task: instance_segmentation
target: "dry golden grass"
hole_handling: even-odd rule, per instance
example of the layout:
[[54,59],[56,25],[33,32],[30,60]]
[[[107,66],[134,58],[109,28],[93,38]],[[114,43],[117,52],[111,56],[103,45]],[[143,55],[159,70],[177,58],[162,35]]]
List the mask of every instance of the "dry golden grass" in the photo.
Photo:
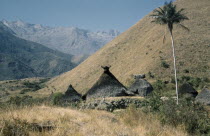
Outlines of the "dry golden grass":
[[[81,111],[83,110],[76,110],[65,108],[54,107],[42,106],[37,106],[31,107],[21,109],[11,110],[0,112],[0,127],[3,128],[6,120],[10,120],[12,123],[16,119],[30,123],[46,124],[47,123],[57,127],[54,130],[42,132],[29,131],[31,136],[40,136],[38,135],[47,136],[158,136],[188,136],[184,132],[168,127],[162,127],[155,117],[151,115],[146,115],[141,112],[133,111],[133,109],[129,109],[126,111],[121,111],[115,114],[103,111],[89,110]],[[1,136],[2,131],[0,131]]]
[[[167,32],[167,38],[165,44],[163,44],[162,40],[164,33],[165,27],[151,23],[151,19],[148,15],[133,26],[105,46],[74,69],[59,76],[52,79],[48,84],[49,87],[44,89],[39,92],[42,95],[49,95],[53,91],[65,92],[69,84],[73,85],[77,91],[84,94],[96,81],[102,73],[104,71],[99,67],[102,65],[110,65],[112,66],[110,70],[124,85],[128,85],[133,74],[147,73],[150,71],[154,74],[156,78],[169,79],[173,74],[173,63],[171,44],[169,35]],[[180,28],[175,27],[174,30],[175,45],[177,57],[178,78],[185,73],[182,72],[187,69],[191,72],[186,75],[190,76],[209,77],[210,57],[209,42],[210,44],[210,28],[209,30],[210,22],[210,0],[180,0],[176,1],[178,8],[186,8],[186,15],[191,19],[183,24],[190,28],[190,33],[186,32]],[[171,67],[167,69],[161,67],[161,61],[160,57],[164,59]]]
[[150,113],[146,114],[139,109],[136,109],[132,107],[129,107],[126,111],[121,113],[120,116],[121,120],[127,125],[133,128],[133,129],[136,133],[141,134],[144,136],[185,136],[189,135],[185,133],[180,129],[182,128],[174,128],[167,126],[162,126],[157,118],[159,118],[155,115]]

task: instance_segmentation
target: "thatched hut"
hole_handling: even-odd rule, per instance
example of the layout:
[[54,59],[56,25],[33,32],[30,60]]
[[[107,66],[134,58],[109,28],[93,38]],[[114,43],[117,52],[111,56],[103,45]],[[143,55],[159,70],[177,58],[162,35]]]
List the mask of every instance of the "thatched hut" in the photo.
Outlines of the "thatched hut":
[[70,84],[67,90],[64,95],[64,100],[67,101],[72,101],[73,102],[80,101],[82,98],[81,94],[80,94],[75,90],[71,84]]
[[111,67],[106,66],[101,68],[105,69],[103,73],[98,80],[86,94],[85,97],[85,99],[95,98],[106,97],[112,97],[125,96],[129,95],[126,92],[126,87],[119,82],[115,76],[111,73],[109,69]]

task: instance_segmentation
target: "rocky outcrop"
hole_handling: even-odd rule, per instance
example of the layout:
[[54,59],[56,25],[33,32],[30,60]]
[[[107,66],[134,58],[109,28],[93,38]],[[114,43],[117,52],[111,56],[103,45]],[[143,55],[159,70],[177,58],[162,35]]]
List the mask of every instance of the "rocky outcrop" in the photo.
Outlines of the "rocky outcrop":
[[210,89],[206,88],[204,88],[198,95],[196,98],[196,101],[202,103],[206,105],[210,105]]
[[181,97],[194,97],[195,98],[198,94],[198,93],[189,83],[185,83],[183,84],[179,87],[178,92]]
[[140,76],[142,77],[138,76],[134,76],[135,80],[133,84],[132,84],[128,90],[130,92],[134,93],[135,95],[144,97],[151,93],[153,91],[153,87],[152,86],[149,82],[142,78],[145,78],[145,76]]

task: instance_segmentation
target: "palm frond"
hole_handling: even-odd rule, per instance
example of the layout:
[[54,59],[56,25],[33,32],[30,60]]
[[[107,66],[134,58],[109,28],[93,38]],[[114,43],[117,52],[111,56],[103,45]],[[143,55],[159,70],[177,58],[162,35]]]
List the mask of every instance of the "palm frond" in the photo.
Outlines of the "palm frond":
[[163,15],[164,15],[164,12],[160,11],[156,9],[152,11],[155,13],[157,14],[155,15],[160,15],[158,16]]
[[190,32],[190,29],[182,24],[179,23],[178,26],[185,30],[185,31]]
[[160,7],[158,8],[163,15],[165,11]]
[[186,9],[183,8],[181,9],[176,13],[180,14]]
[[[183,8],[177,11],[177,6],[173,4],[172,0],[171,2],[166,2],[164,6],[161,9],[160,7],[158,8],[153,11],[154,14],[150,15],[155,19],[151,22],[155,22],[155,23],[167,25],[170,31],[172,31],[173,27],[174,24],[178,24],[178,26],[182,21],[186,20],[189,20],[189,18],[182,13],[184,10]],[[180,26],[186,30],[187,30],[187,27],[181,26],[180,24]]]

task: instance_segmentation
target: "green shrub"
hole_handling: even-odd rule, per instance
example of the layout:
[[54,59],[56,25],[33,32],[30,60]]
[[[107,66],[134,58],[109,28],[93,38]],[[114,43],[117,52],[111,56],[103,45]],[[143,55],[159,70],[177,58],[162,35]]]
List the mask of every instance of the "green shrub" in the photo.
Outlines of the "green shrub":
[[158,115],[159,116],[159,120],[161,121],[163,125],[170,125],[174,127],[182,126],[189,134],[204,135],[209,135],[210,133],[210,120],[208,111],[201,104],[197,103],[192,99],[179,99],[179,105],[176,104],[176,100],[173,98],[168,98],[164,100],[161,99],[160,94],[156,93],[153,93],[150,97],[148,101],[148,105],[146,107],[144,111],[147,112],[151,112]]
[[39,84],[45,83],[45,82],[49,81],[50,78],[43,78],[45,79],[40,79],[39,82]]
[[29,89],[24,89],[20,91],[20,94],[24,94],[33,90]]
[[32,83],[27,81],[27,82],[22,83],[28,88],[33,89],[31,90],[36,91],[42,88],[39,83],[35,82]]
[[183,71],[184,73],[188,73],[191,72],[187,69],[184,69]]
[[148,75],[150,78],[154,78],[154,76],[149,70]]
[[169,68],[171,66],[165,62],[167,61],[161,61],[161,67],[165,68]]
[[181,83],[186,82],[192,79],[192,77],[188,76],[182,76],[179,80]]
[[[175,78],[173,77],[171,77],[171,83],[175,84]],[[178,78],[177,81],[179,80]]]
[[156,82],[152,84],[152,85],[154,89],[155,90],[159,91],[163,90],[166,86],[164,82],[161,80],[157,80]]
[[209,83],[210,81],[208,77],[204,77],[203,80],[204,82]]
[[58,93],[54,93],[52,96],[52,103],[55,105],[62,105],[62,100],[64,96],[65,95],[60,92],[56,92]]
[[182,126],[191,136],[192,134],[199,135],[204,135],[209,136],[210,134],[210,120],[208,110],[202,105],[196,102],[195,102],[193,98],[187,98],[179,99],[179,103],[177,106],[175,98],[165,97],[163,100],[163,97],[161,98],[160,92],[156,92],[154,91],[149,97],[148,102],[145,108],[144,107],[144,112],[151,112],[159,117],[159,119],[163,125],[169,125],[173,127],[177,127]]
[[178,80],[180,84],[181,82],[181,84],[186,82],[190,84],[195,88],[203,88],[208,82],[208,78],[204,77],[205,78],[194,77],[186,76],[181,76]]
[[179,105],[176,105],[176,101],[174,99],[171,99],[164,101],[162,106],[160,106],[159,113],[161,122],[164,124],[168,124],[173,126],[176,127],[183,124],[187,132],[191,134],[206,135],[210,134],[210,120],[208,116],[208,112],[205,110],[203,106],[191,100],[183,99],[179,101]]
[[42,103],[46,101],[46,98],[33,98],[32,96],[26,95],[22,97],[17,96],[13,97],[10,98],[6,103],[10,105],[21,106],[26,106],[37,105]]
[[14,96],[16,97],[12,97],[8,100],[10,101],[6,101],[10,104],[20,106],[22,102],[22,98],[18,96]]
[[192,78],[189,82],[190,84],[197,88],[198,88],[202,81],[201,78]]
[[160,93],[154,92],[149,96],[149,100],[146,106],[148,107],[144,110],[147,112],[149,111],[152,112],[158,112],[160,110],[160,106],[164,103],[163,102],[161,99]]

